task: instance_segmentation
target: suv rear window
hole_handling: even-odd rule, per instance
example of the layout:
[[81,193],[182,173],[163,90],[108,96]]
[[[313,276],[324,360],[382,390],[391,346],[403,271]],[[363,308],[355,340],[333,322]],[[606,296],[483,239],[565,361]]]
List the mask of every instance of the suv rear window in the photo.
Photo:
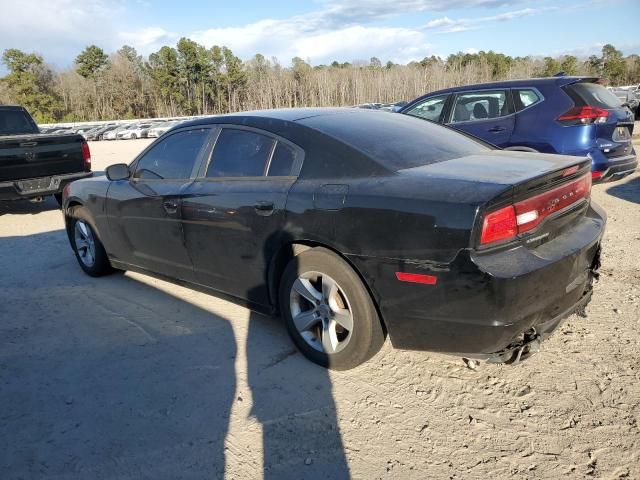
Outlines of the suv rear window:
[[608,109],[621,107],[621,102],[615,95],[604,87],[598,84],[586,82],[579,83],[568,85],[564,88],[568,95],[573,99],[576,106],[582,106],[586,105]]

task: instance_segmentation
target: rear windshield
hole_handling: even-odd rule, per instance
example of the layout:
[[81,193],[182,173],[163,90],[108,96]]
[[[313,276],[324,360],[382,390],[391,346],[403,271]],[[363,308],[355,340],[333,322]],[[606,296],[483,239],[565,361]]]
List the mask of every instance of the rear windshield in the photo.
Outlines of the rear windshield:
[[300,122],[324,133],[364,153],[386,168],[393,171],[411,168],[485,152],[491,150],[489,146],[463,134],[429,121],[398,113],[354,110],[354,113],[335,115],[322,115],[301,120]]
[[565,87],[565,91],[570,95],[576,104],[576,106],[581,106],[586,105],[608,109],[609,108],[617,108],[621,106],[620,100],[611,92],[604,87],[598,84],[585,82],[572,84]]
[[0,109],[0,135],[12,135],[23,134],[38,133],[38,129],[29,116],[25,111],[18,109],[14,110],[8,109]]

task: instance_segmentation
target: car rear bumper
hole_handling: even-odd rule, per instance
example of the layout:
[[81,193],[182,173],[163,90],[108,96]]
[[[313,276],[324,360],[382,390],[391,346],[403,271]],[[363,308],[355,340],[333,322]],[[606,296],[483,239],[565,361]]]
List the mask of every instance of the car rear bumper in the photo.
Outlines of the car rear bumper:
[[[479,254],[470,250],[462,250],[450,264],[435,264],[413,260],[396,260],[349,256],[351,260],[366,280],[378,305],[393,345],[398,348],[458,354],[467,357],[506,361],[505,352],[514,352],[523,342],[533,339],[540,341],[545,338],[570,314],[583,308],[590,299],[592,283],[599,267],[600,245],[606,221],[606,214],[593,204],[584,218],[561,236],[532,250],[522,247],[495,253]],[[428,274],[437,277],[436,285],[398,282],[394,274],[399,271]]]
[[638,165],[637,156],[634,154],[618,158],[608,159],[607,164],[594,166],[593,173],[598,172],[599,176],[593,178],[593,183],[603,183],[620,179],[625,177],[635,172]]
[[34,178],[0,182],[0,200],[13,200],[26,199],[56,194],[61,193],[66,184],[76,180],[92,176],[92,172],[79,172],[81,173],[65,174]]

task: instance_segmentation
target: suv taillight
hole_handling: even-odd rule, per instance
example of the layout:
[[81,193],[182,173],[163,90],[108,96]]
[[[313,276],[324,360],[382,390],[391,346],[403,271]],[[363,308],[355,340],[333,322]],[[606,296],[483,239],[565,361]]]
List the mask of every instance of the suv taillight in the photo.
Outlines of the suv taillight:
[[518,235],[534,229],[549,216],[589,196],[592,180],[590,173],[568,183],[545,192],[489,213],[484,217],[480,241],[481,245],[507,241],[513,239]]
[[587,106],[573,107],[556,119],[560,122],[566,125],[587,125],[597,123],[606,123],[609,114],[608,110],[599,107]]
[[84,165],[85,171],[91,171],[91,156],[89,147],[87,142],[82,142],[81,145],[82,154]]

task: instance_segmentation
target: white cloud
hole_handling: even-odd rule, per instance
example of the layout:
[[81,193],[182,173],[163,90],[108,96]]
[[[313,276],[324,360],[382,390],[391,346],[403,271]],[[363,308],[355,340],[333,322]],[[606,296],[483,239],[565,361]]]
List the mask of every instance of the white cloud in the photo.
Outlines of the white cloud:
[[120,32],[119,37],[123,43],[134,46],[140,53],[147,54],[157,50],[164,45],[175,43],[178,38],[178,35],[167,31],[159,27],[149,27],[131,32]]
[[553,7],[536,9],[530,8],[507,12],[495,15],[489,16],[470,18],[452,19],[447,16],[432,20],[425,25],[426,30],[437,30],[437,33],[452,33],[470,30],[471,29],[478,28],[481,24],[510,21],[515,19],[534,15],[554,9]]
[[315,64],[329,62],[333,60],[346,61],[357,59],[366,59],[375,56],[385,60],[390,59],[403,62],[422,58],[431,52],[431,45],[427,43],[422,32],[412,29],[388,27],[369,27],[357,25],[328,30],[319,28],[311,28],[300,16],[286,20],[264,20],[241,27],[211,29],[195,33],[190,37],[208,47],[215,45],[226,45],[241,57],[246,58],[256,53],[262,53],[267,56],[274,56],[286,63],[296,55]]
[[117,37],[117,18],[123,13],[123,6],[118,2],[109,2],[105,0],[86,0],[80,3],[70,0],[22,0],[18,2],[3,2],[0,18],[0,51],[9,48],[14,48],[41,53],[45,56],[45,60],[64,65],[70,65],[78,53],[86,46],[94,43],[107,48],[115,48],[119,46],[114,41]]

